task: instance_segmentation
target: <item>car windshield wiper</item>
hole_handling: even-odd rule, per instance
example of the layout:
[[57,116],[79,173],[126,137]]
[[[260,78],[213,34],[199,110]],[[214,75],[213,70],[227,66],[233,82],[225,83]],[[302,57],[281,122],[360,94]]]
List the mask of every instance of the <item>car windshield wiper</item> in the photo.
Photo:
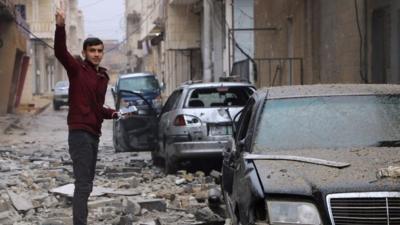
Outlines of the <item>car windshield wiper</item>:
[[384,141],[380,141],[373,145],[371,146],[376,147],[400,147],[400,140],[382,140]]
[[250,159],[271,160],[278,160],[295,161],[308,163],[327,166],[329,167],[340,168],[344,168],[350,166],[350,163],[346,163],[333,161],[330,161],[322,159],[307,157],[300,156],[284,155],[269,155],[253,154],[245,153],[244,158],[245,159]]

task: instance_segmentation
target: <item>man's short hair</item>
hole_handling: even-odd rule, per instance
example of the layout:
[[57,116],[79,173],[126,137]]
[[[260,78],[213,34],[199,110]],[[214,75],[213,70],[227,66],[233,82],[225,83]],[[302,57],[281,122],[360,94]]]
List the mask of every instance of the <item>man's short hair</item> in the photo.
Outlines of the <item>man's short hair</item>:
[[93,37],[89,37],[91,38],[88,38],[84,41],[83,46],[83,50],[85,50],[88,48],[86,47],[98,45],[103,45],[103,43],[99,38]]

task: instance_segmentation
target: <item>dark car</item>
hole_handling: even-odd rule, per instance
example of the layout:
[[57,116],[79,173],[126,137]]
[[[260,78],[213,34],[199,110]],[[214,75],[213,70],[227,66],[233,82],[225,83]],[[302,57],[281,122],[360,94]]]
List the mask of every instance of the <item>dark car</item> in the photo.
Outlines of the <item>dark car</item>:
[[149,151],[157,147],[157,115],[161,111],[162,107],[161,88],[155,74],[143,73],[136,73],[132,74],[128,74],[120,75],[115,86],[112,90],[115,102],[116,111],[134,105],[138,110],[136,115],[126,119],[120,120],[114,120],[113,125],[113,141],[116,152],[137,151]]
[[234,224],[326,224],[400,224],[400,85],[310,85],[308,86],[276,87],[262,89],[254,94],[241,114],[232,149],[227,148],[224,153],[222,173],[222,188],[229,215]]
[[69,81],[65,80],[64,80],[56,83],[54,88],[53,91],[54,91],[53,96],[53,106],[54,110],[59,110],[61,106],[68,105],[68,99],[69,85]]

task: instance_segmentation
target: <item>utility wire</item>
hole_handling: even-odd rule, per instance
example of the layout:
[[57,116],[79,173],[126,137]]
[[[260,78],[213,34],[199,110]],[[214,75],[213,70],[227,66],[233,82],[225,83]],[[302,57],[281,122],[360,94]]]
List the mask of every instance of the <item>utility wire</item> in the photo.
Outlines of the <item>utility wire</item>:
[[27,32],[32,35],[36,39],[45,44],[46,47],[50,47],[49,48],[54,50],[54,48],[41,38],[40,38],[36,35],[30,30],[20,23],[19,23],[15,17],[13,17],[14,22],[20,27]]

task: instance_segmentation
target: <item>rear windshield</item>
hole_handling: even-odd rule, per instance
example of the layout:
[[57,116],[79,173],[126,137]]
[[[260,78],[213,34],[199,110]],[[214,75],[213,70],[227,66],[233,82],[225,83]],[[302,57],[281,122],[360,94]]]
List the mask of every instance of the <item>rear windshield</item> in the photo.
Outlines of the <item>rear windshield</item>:
[[191,90],[188,100],[186,103],[186,108],[207,107],[240,107],[244,106],[251,95],[254,91],[249,87],[240,86],[242,87],[223,87],[203,88],[199,88]]
[[141,77],[133,77],[121,79],[119,82],[119,89],[122,90],[139,91],[143,92],[144,91],[154,91],[158,89],[159,89],[159,84],[157,80],[154,76],[143,76]]

